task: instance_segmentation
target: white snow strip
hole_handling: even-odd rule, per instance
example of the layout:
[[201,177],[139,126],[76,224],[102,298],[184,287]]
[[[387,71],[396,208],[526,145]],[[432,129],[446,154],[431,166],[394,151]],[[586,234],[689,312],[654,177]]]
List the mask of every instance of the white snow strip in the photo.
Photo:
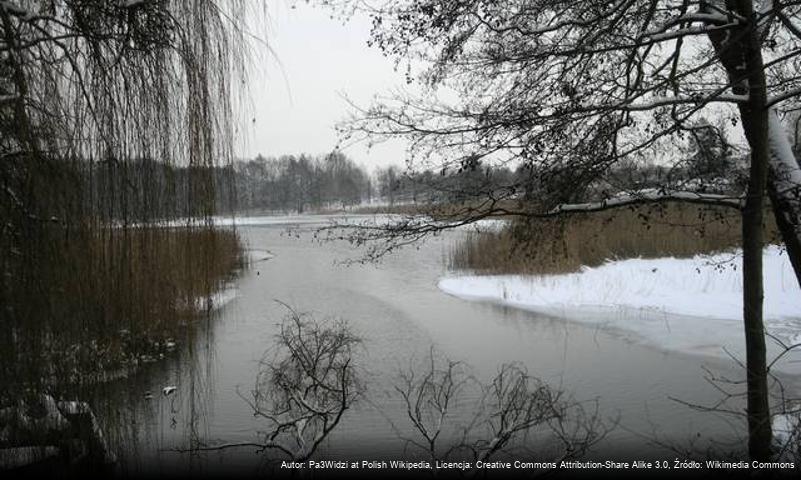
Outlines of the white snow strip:
[[263,226],[286,225],[307,224],[324,223],[329,220],[329,216],[299,215],[266,215],[264,216],[223,217],[215,217],[212,219],[214,224],[220,226]]
[[123,8],[131,8],[145,3],[148,0],[121,0],[119,5]]
[[[259,226],[280,226],[336,224],[341,225],[361,225],[365,224],[374,225],[386,224],[404,217],[393,214],[302,214],[298,215],[273,215],[230,217],[216,216],[211,219],[213,224],[217,226],[236,226],[240,227]],[[192,224],[193,220],[182,219],[174,222],[170,226],[184,226]]]
[[501,231],[508,227],[510,223],[509,220],[501,218],[487,218],[489,219],[484,219],[456,228],[459,230],[496,233]]
[[250,262],[256,263],[269,260],[276,257],[273,253],[268,250],[264,249],[249,249],[248,252],[250,256]]
[[[742,343],[742,297],[741,258],[737,252],[684,259],[666,258],[611,261],[597,268],[583,267],[580,272],[560,275],[524,276],[518,275],[445,277],[439,280],[439,288],[446,293],[465,299],[491,301],[514,307],[565,317],[571,320],[631,333],[645,342],[665,349],[724,356],[723,347],[736,350]],[[801,340],[801,293],[786,252],[775,246],[769,246],[764,252],[765,290],[764,314],[768,330],[787,344]]]
[[216,310],[221,308],[235,299],[238,295],[238,289],[234,288],[225,288],[218,291],[208,297],[200,298],[195,299],[197,309],[200,310]]

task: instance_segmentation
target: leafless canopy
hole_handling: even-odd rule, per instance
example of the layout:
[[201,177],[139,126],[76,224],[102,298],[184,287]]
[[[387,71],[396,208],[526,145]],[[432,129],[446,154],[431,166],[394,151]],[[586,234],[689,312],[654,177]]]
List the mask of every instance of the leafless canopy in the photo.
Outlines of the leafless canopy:
[[[428,234],[497,215],[537,217],[598,210],[634,204],[669,201],[690,202],[742,208],[744,190],[730,189],[721,192],[663,178],[648,191],[617,184],[614,172],[619,168],[657,166],[668,170],[687,167],[693,144],[703,137],[727,138],[727,129],[745,123],[749,112],[748,72],[743,70],[744,42],[752,30],[757,29],[766,78],[767,107],[779,114],[797,111],[801,89],[801,27],[797,23],[801,9],[799,2],[775,1],[646,0],[576,1],[515,0],[500,2],[485,0],[426,1],[420,2],[356,2],[373,17],[372,45],[409,69],[411,81],[417,79],[423,94],[400,93],[379,99],[370,106],[354,105],[354,115],[340,126],[344,142],[377,142],[399,136],[410,141],[409,167],[414,173],[428,168],[443,174],[473,169],[479,164],[509,165],[522,173],[499,184],[488,177],[463,193],[467,201],[456,207],[431,209],[433,221],[396,223],[390,228],[362,228],[355,235],[359,241],[381,241],[389,237],[406,242]],[[781,190],[798,190],[793,184]]]

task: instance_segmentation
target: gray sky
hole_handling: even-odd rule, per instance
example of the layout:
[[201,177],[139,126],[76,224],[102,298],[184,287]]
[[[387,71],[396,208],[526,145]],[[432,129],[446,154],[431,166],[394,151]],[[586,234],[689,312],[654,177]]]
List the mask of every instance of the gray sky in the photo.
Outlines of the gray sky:
[[[262,55],[262,64],[251,80],[251,120],[247,122],[247,136],[240,141],[239,155],[252,158],[259,153],[266,156],[305,153],[317,154],[331,151],[338,140],[333,126],[345,117],[350,108],[341,95],[345,95],[357,104],[366,106],[375,94],[389,92],[393,87],[405,84],[403,73],[395,72],[391,59],[385,58],[378,50],[366,46],[370,28],[369,18],[355,17],[343,25],[343,20],[331,19],[329,10],[300,2],[292,9],[287,1],[271,2],[266,37],[273,51],[273,55]],[[368,151],[366,145],[354,145],[343,151],[352,158],[372,170],[376,166],[403,163],[405,150],[401,141],[376,146]]]

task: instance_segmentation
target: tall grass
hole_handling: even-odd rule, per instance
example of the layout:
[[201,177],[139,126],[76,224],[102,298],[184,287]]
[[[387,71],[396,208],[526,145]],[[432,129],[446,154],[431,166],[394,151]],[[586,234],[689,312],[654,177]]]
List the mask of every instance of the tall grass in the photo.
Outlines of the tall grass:
[[112,378],[164,353],[167,341],[175,338],[203,313],[205,303],[197,300],[210,296],[225,283],[242,263],[242,248],[236,231],[205,228],[166,228],[146,227],[89,229],[61,233],[66,237],[57,250],[42,253],[45,261],[31,267],[36,269],[37,282],[29,285],[31,290],[17,290],[13,305],[18,320],[3,334],[3,353],[2,383],[11,391],[38,390],[45,388],[52,391],[68,385]]
[[[472,233],[450,251],[449,260],[451,268],[489,274],[511,273],[518,274],[547,274],[575,272],[582,266],[597,266],[610,259],[671,257],[688,257],[733,249],[740,245],[741,231],[739,213],[731,209],[672,203],[615,210],[599,213],[575,214],[558,218],[542,219],[516,220],[500,231]],[[766,215],[767,222],[765,228],[769,242],[778,243],[779,237],[772,215]]]

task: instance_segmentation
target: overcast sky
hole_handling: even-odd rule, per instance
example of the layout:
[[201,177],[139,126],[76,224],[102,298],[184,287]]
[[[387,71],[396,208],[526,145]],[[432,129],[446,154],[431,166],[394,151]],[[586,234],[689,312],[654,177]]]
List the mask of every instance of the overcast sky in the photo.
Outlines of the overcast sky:
[[[270,3],[269,22],[264,33],[274,53],[262,56],[264,64],[251,80],[252,112],[247,134],[240,143],[239,155],[251,158],[260,153],[266,156],[306,153],[318,154],[332,151],[338,140],[333,126],[345,117],[349,108],[342,94],[360,105],[367,105],[375,93],[385,93],[405,83],[403,74],[394,71],[392,61],[366,44],[371,23],[367,17],[357,17],[343,24],[343,20],[331,19],[329,10],[300,3],[293,9],[287,1]],[[350,146],[345,153],[371,170],[375,167],[403,163],[405,150],[401,141],[377,146],[369,150],[363,145]]]

